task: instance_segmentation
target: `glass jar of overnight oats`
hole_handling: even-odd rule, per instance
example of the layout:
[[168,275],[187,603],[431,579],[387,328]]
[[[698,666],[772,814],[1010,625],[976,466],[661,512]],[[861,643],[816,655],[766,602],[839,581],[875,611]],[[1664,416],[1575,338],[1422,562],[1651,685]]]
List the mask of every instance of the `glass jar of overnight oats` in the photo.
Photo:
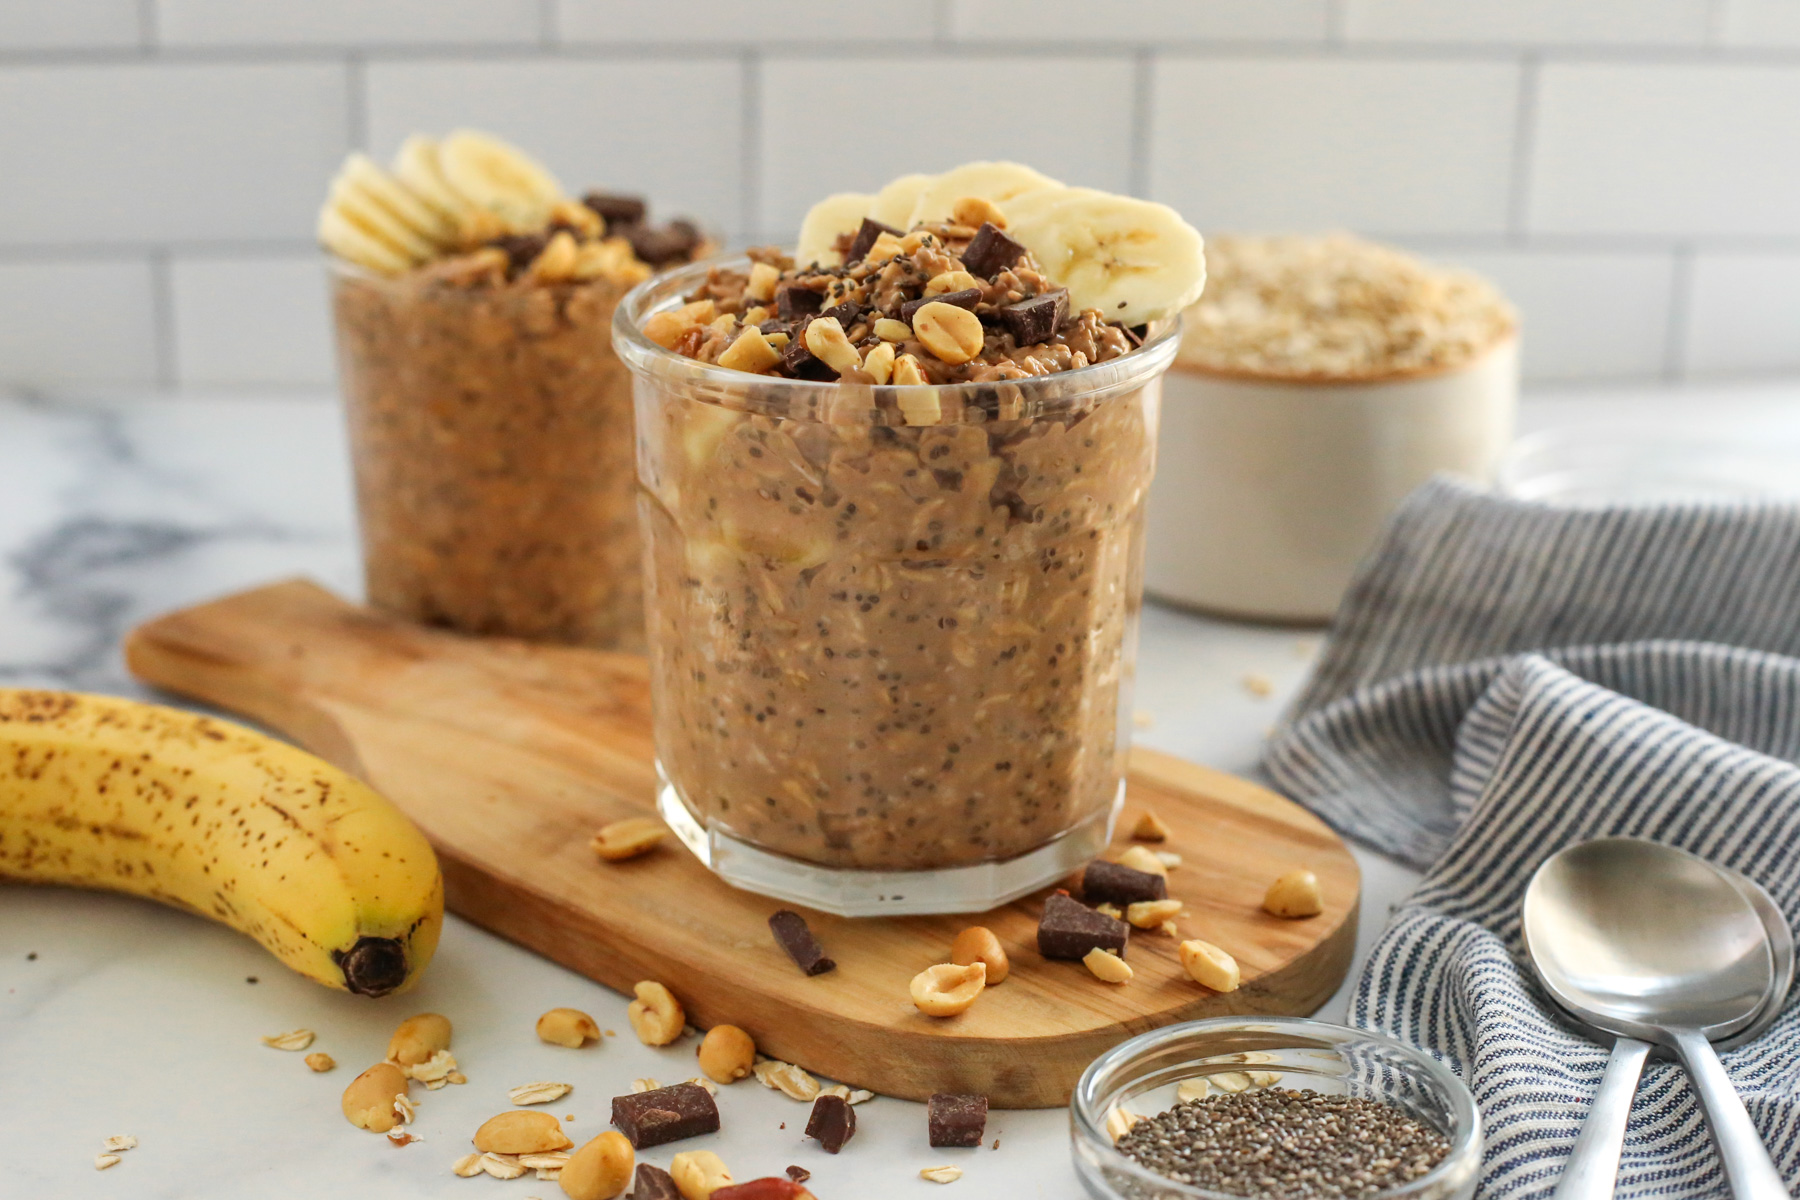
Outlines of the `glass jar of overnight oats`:
[[[1104,847],[1124,788],[1142,579],[1143,507],[1154,464],[1160,378],[1178,345],[1173,320],[1148,330],[1142,345],[1088,366],[1059,345],[1060,360],[1020,377],[902,385],[779,377],[728,369],[658,344],[644,326],[708,285],[704,264],[644,284],[618,309],[613,342],[634,376],[650,658],[662,813],[686,844],[724,878],[749,889],[846,914],[981,911],[1058,879]],[[747,273],[749,260],[714,268]]]

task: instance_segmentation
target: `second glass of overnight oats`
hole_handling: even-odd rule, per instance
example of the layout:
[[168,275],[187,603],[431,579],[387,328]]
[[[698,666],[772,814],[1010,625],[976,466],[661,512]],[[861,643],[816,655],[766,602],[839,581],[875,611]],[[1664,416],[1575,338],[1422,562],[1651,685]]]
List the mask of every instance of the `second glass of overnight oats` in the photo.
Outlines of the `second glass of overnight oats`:
[[[1202,280],[1199,236],[1162,206],[1068,188],[1008,164],[974,164],[941,177],[888,221],[867,215],[880,197],[831,197],[808,219],[798,257],[762,249],[736,261],[690,267],[637,288],[617,313],[614,344],[634,375],[648,630],[663,815],[695,854],[737,885],[845,915],[985,910],[1061,877],[1104,847],[1124,788],[1142,574],[1143,506],[1153,469],[1160,377],[1177,349],[1174,317]],[[1060,248],[1097,220],[1143,236],[1160,258],[1106,271]],[[1033,185],[1004,193],[1009,169]]]
[[657,270],[705,252],[701,233],[688,222],[650,225],[641,200],[606,193],[569,198],[543,168],[511,146],[485,135],[463,130],[440,140],[411,137],[389,169],[353,154],[334,181],[320,219],[320,238],[333,253],[332,298],[355,476],[368,598],[373,605],[413,620],[462,631],[632,651],[643,649],[641,555],[636,525],[633,417],[629,380],[610,343],[613,312],[628,290]]

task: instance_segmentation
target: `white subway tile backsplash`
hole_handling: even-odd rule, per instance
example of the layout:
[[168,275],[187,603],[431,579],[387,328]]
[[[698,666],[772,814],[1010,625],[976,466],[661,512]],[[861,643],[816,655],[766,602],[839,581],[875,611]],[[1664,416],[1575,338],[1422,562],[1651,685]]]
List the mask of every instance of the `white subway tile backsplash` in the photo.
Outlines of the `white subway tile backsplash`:
[[236,259],[178,258],[171,264],[176,381],[182,385],[329,384],[334,377],[325,265],[317,254]]
[[1322,58],[1200,59],[1165,57],[1156,62],[1151,144],[1151,192],[1205,229],[1248,231],[1308,230],[1336,226],[1381,233],[1478,233],[1504,230],[1520,82],[1519,67],[1500,63],[1335,60]]
[[[761,230],[764,235],[790,241],[806,209],[828,193],[875,190],[901,173],[942,170],[972,159],[1014,159],[1071,184],[1124,192],[1130,186],[1134,65],[1128,58],[970,57],[933,61],[908,58],[770,58],[761,66]],[[909,95],[926,102],[894,105],[892,99]]]
[[1345,37],[1350,41],[1542,44],[1701,44],[1707,37],[1710,0],[1345,0]]
[[139,44],[141,31],[138,0],[5,0],[0,5],[0,51],[51,49],[128,47]]
[[1328,7],[1326,0],[1140,0],[1097,7],[1089,0],[951,0],[950,36],[960,39],[1011,43],[1052,41],[1066,46],[1071,39],[1156,44],[1185,39],[1301,40],[1322,41],[1327,31]]
[[1680,236],[1800,234],[1800,67],[1744,63],[1722,64],[1548,63],[1541,70],[1528,218],[1531,232]]
[[0,384],[154,384],[159,376],[153,277],[147,261],[36,261],[24,263],[0,263]]
[[1721,39],[1727,46],[1791,46],[1800,44],[1800,3],[1795,0],[1724,0],[1724,12]]
[[437,45],[456,43],[535,43],[541,37],[539,0],[157,0],[157,41],[169,46],[276,46]]
[[561,40],[571,43],[651,43],[780,45],[814,42],[858,42],[879,47],[895,43],[929,41],[934,35],[934,0],[890,0],[882,4],[824,4],[802,0],[763,0],[751,6],[738,0],[685,0],[680,4],[629,0],[556,0],[556,26]]
[[1694,261],[1684,361],[1688,374],[1800,372],[1800,254],[1702,254]]
[[115,243],[165,240],[309,237],[322,188],[347,147],[345,70],[333,64],[133,64],[0,68],[0,162],[7,164],[0,189],[0,243]]
[[1519,250],[1457,251],[1431,250],[1425,256],[1474,269],[1495,282],[1520,310],[1522,367],[1527,379],[1556,380],[1655,376],[1664,371],[1675,275],[1672,253],[1578,253]]
[[656,217],[689,214],[726,233],[738,233],[742,179],[742,69],[736,59],[639,61],[466,61],[374,62],[367,67],[367,108],[371,152],[385,160],[408,134],[419,131],[441,134],[462,125],[485,129],[513,141],[543,161],[573,193],[596,187],[646,195]]

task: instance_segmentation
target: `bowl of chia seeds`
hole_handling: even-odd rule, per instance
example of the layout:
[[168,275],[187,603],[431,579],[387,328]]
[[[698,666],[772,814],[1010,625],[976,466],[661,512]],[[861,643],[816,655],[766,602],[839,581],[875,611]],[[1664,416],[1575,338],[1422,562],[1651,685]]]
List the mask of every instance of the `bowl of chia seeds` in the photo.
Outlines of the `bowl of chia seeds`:
[[1259,1200],[1462,1200],[1474,1194],[1483,1150],[1479,1114],[1468,1088],[1441,1062],[1384,1036],[1308,1019],[1227,1017],[1175,1025],[1128,1040],[1089,1065],[1070,1102],[1073,1155],[1078,1176],[1095,1200],[1178,1200],[1253,1197]]

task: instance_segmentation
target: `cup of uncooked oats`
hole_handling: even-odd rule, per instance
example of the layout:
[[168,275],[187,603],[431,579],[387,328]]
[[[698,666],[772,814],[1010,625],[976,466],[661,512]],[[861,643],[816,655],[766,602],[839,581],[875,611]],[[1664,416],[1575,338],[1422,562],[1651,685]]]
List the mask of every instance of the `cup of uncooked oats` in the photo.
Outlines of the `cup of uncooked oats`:
[[1440,471],[1490,483],[1512,436],[1518,393],[1517,314],[1492,285],[1468,272],[1448,269],[1345,234],[1320,237],[1213,238],[1208,247],[1209,278],[1205,295],[1185,314],[1182,347],[1167,381],[1158,478],[1150,500],[1147,585],[1154,597],[1226,616],[1299,623],[1325,622],[1390,513],[1409,492]]
[[651,226],[634,198],[597,194],[575,202],[536,164],[507,144],[465,130],[438,141],[410,138],[389,170],[353,155],[335,180],[319,222],[321,239],[332,253],[331,292],[354,471],[368,601],[421,623],[467,632],[636,651],[643,646],[641,558],[636,526],[633,417],[629,380],[610,343],[613,311],[629,289],[666,263],[686,261],[702,242],[692,225]]
[[[1175,320],[1161,315],[1128,327],[1072,297],[1033,252],[1046,236],[1023,217],[1004,229],[1006,202],[989,202],[962,222],[934,212],[897,226],[859,217],[815,259],[757,250],[750,258],[688,268],[639,287],[617,312],[615,342],[635,378],[651,672],[663,815],[690,849],[733,884],[848,915],[982,910],[1060,878],[1104,847],[1124,786],[1139,613],[1145,496],[1152,477],[1160,378],[1176,350]],[[1111,197],[1147,222],[1169,210]]]

